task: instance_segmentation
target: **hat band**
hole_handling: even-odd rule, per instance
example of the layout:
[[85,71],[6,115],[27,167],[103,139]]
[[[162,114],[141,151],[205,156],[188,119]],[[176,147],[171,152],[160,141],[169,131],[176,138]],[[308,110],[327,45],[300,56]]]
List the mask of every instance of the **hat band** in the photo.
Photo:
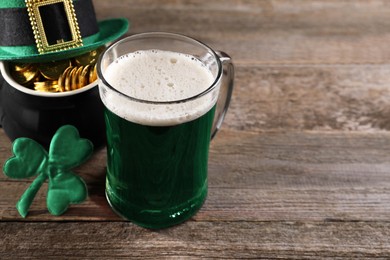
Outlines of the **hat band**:
[[[0,9],[0,23],[3,27],[0,36],[0,46],[22,46],[35,44],[35,40],[28,13],[26,8],[8,8],[6,9]],[[98,33],[99,29],[97,22],[92,0],[79,0],[73,2],[79,28],[82,37],[86,37]],[[48,14],[53,13],[57,14],[51,16],[52,20],[48,23],[49,29],[45,31],[47,37],[61,37],[65,39],[70,37],[69,32],[66,28],[68,25],[65,19],[68,19],[57,10],[58,6],[52,5],[44,11]]]

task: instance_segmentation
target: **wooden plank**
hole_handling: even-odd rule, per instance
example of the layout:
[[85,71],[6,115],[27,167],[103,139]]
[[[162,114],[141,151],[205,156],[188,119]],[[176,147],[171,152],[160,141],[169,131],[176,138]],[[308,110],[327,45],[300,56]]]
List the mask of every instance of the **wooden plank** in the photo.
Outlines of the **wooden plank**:
[[[264,133],[222,130],[211,145],[209,168],[209,196],[204,206],[192,221],[320,221],[332,220],[353,221],[384,221],[390,218],[390,176],[388,172],[390,165],[390,133],[386,132],[379,133],[349,132],[345,133],[311,132]],[[30,215],[22,221],[121,221],[118,217],[110,210],[104,196],[105,149],[97,153],[87,164],[76,170],[84,178],[88,186],[90,197],[84,204],[72,206],[63,216],[56,217],[48,214],[45,205],[45,186],[38,194],[31,209]],[[18,198],[31,181],[16,181],[0,177],[3,194],[0,200],[0,219],[4,221],[22,220],[18,215],[14,206]]]
[[390,81],[390,65],[332,66],[276,66],[238,65],[236,69],[236,76],[235,87],[231,104],[223,127],[239,130],[261,131],[268,130],[319,130],[362,131],[369,132],[388,131],[390,127],[390,93],[389,89]]
[[362,0],[353,1],[343,0],[329,0],[297,1],[282,0],[266,1],[244,0],[210,1],[206,0],[186,1],[165,0],[161,1],[149,0],[126,0],[116,1],[94,0],[96,10],[99,20],[114,16],[127,18],[133,22],[129,34],[150,31],[165,31],[176,32],[190,35],[208,43],[214,48],[226,51],[240,63],[261,64],[324,64],[387,63],[390,59],[390,50],[387,43],[390,42],[390,6],[386,1]]
[[244,222],[187,222],[182,225],[158,231],[151,231],[140,228],[130,223],[113,222],[107,223],[6,223],[2,222],[0,226],[0,259],[16,259],[27,258],[31,259],[54,258],[78,259],[82,258],[97,259],[141,258],[143,259],[198,258],[202,257],[224,259],[252,258],[259,259],[386,259],[390,253],[390,224],[386,222]]

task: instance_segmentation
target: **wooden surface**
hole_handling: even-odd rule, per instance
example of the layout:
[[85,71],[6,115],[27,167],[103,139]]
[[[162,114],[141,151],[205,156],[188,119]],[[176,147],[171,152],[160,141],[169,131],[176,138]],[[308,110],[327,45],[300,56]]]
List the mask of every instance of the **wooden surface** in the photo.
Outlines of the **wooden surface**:
[[[121,220],[109,208],[104,196],[105,153],[104,149],[97,152],[91,160],[76,171],[87,181],[90,197],[84,204],[72,206],[63,216],[55,217],[46,212],[44,190],[38,194],[26,219],[19,218],[14,205],[30,181],[15,181],[0,175],[0,259],[46,258],[89,259],[150,258],[201,258],[312,259],[390,259],[390,2],[371,0],[341,1],[337,0],[293,1],[219,0],[215,1],[175,0],[94,0],[96,12],[99,19],[124,16],[130,19],[133,24],[128,34],[150,31],[167,31],[187,34],[205,42],[215,49],[223,50],[232,56],[236,65],[236,84],[232,102],[222,129],[211,144],[209,167],[209,196],[203,208],[191,220],[172,228],[156,231],[150,231]],[[0,130],[0,164],[11,155],[11,143]]]

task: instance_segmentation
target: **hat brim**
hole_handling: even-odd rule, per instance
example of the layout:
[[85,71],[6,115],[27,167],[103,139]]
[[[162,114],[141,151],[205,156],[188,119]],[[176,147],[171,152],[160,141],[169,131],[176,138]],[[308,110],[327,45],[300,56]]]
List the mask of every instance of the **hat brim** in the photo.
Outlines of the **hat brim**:
[[121,18],[116,18],[114,19],[109,19],[98,22],[99,29],[99,33],[88,37],[83,38],[83,46],[67,50],[42,54],[37,54],[37,49],[35,45],[29,46],[0,46],[0,60],[24,62],[38,62],[58,60],[77,56],[97,48],[117,39],[127,32],[129,28],[129,23],[127,19]]

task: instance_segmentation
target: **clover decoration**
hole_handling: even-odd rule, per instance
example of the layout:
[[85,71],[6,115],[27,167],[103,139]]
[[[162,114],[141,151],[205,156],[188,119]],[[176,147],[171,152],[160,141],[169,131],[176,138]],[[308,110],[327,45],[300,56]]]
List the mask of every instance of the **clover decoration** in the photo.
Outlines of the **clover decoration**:
[[49,153],[39,144],[34,140],[27,138],[19,138],[14,141],[13,146],[13,156],[6,161],[3,168],[5,175],[11,178],[19,179],[37,176],[26,191],[22,195],[16,205],[17,210],[22,217],[26,217],[31,204],[36,194],[44,182],[48,179],[48,188],[46,201],[49,212],[54,215],[60,215],[64,213],[70,204],[77,204],[83,202],[87,197],[87,188],[85,183],[82,178],[74,174],[71,170],[86,161],[93,154],[93,145],[89,140],[80,138],[78,131],[74,126],[66,125],[57,130],[50,143]]

